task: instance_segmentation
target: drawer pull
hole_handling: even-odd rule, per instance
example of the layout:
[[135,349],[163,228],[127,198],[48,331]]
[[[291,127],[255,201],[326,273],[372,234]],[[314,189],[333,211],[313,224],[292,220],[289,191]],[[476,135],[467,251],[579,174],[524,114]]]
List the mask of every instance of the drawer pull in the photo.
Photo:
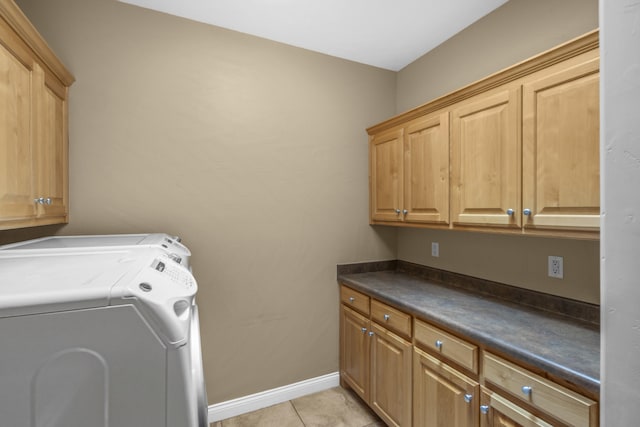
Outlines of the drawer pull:
[[484,414],[488,414],[489,410],[489,406],[487,405],[481,405],[480,408],[481,413]]
[[524,395],[525,394],[526,396],[530,396],[532,392],[532,387],[528,386],[523,386],[521,389]]
[[375,336],[374,335],[374,332],[371,331],[367,334],[371,337]]
[[385,315],[384,313],[383,318],[385,321],[389,321],[390,317],[390,315],[386,314]]
[[354,301],[355,303],[355,297],[349,297],[349,302],[353,303]]
[[440,340],[436,340],[435,343],[435,347],[440,350],[442,349],[443,342]]
[[471,403],[473,396],[474,395],[469,394],[465,394],[464,397],[465,402],[467,403]]
[[361,330],[364,334],[365,333],[367,332],[367,328],[362,327]]

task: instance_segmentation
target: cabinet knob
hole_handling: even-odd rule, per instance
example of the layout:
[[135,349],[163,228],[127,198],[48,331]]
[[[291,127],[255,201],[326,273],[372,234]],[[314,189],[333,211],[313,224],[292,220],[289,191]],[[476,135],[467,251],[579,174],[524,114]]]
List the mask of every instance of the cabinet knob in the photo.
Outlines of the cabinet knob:
[[521,389],[524,395],[525,394],[526,396],[530,396],[532,392],[532,387],[528,386],[523,386]]
[[408,210],[406,209],[404,209],[403,212],[404,215],[407,215],[408,214]]
[[488,414],[489,410],[489,406],[487,405],[481,405],[480,408],[481,413],[484,414]]
[[349,302],[353,303],[355,301],[355,297],[349,297]]
[[510,208],[506,210],[507,215],[509,216],[513,216],[515,211],[512,209]]
[[362,327],[361,330],[364,334],[365,333],[367,332],[367,328]]
[[465,394],[464,397],[465,402],[467,403],[471,403],[473,396],[474,395],[469,394]]
[[374,335],[374,332],[371,331],[367,334],[371,337],[375,336]]
[[526,209],[523,210],[523,214],[527,216],[530,216],[532,212],[531,209],[526,208]]
[[51,198],[45,198],[44,200],[44,204],[49,205],[51,205],[52,201]]
[[440,340],[436,340],[435,342],[435,346],[437,349],[441,349],[443,344],[444,343]]
[[395,209],[396,214],[400,214],[401,210],[399,209]]
[[389,321],[390,317],[390,315],[386,314],[385,315],[384,313],[383,318],[385,321]]

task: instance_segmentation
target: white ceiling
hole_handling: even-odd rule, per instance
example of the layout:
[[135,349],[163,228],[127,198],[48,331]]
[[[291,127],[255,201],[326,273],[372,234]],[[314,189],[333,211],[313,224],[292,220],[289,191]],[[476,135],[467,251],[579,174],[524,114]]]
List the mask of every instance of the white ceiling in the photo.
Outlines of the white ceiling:
[[241,32],[346,59],[395,71],[399,70],[506,2],[506,0],[178,0],[119,0],[127,3]]

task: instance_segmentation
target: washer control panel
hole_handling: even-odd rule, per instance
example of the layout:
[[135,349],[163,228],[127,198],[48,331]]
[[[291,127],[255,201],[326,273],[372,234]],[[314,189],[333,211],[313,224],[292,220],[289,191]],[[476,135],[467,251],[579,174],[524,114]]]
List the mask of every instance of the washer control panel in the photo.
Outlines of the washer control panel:
[[152,264],[152,268],[164,274],[174,282],[179,285],[188,290],[192,289],[197,285],[191,273],[183,267],[169,255],[170,256],[155,259]]

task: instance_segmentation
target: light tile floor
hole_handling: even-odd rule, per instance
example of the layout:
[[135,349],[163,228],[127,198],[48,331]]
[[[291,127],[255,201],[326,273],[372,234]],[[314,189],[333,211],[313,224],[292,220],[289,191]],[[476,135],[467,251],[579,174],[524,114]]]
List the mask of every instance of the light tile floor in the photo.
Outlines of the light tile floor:
[[352,391],[338,387],[299,398],[260,410],[213,423],[210,427],[385,427],[385,425]]

